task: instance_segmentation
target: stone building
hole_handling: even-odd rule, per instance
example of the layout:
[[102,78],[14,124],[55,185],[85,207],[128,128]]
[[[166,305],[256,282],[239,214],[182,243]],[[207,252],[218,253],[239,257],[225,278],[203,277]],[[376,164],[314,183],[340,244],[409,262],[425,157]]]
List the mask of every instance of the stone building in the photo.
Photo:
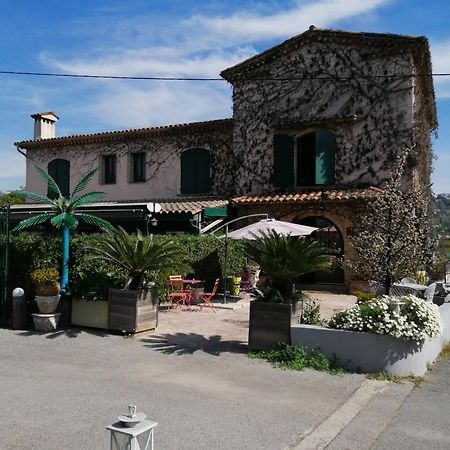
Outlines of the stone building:
[[[63,170],[65,183],[72,183],[76,175],[97,164],[101,166],[99,177],[91,187],[106,192],[106,200],[118,202],[166,200],[177,203],[182,196],[201,202],[213,199],[229,202],[229,212],[236,216],[264,212],[278,219],[319,226],[318,237],[334,244],[341,254],[351,255],[348,237],[353,231],[355,216],[385,183],[395,160],[405,149],[412,149],[404,184],[429,186],[432,156],[430,136],[437,126],[429,47],[426,38],[391,34],[359,33],[311,28],[307,31],[222,72],[223,76],[233,87],[233,118],[207,122],[57,138],[48,136],[48,127],[36,127],[46,131],[47,135],[15,144],[27,157],[27,188],[42,192],[46,189],[29,170],[34,163],[46,167],[57,176]],[[333,283],[350,286],[352,276],[340,269],[331,274],[313,274],[303,282],[319,284]],[[35,116],[35,120],[49,120],[49,113]]]

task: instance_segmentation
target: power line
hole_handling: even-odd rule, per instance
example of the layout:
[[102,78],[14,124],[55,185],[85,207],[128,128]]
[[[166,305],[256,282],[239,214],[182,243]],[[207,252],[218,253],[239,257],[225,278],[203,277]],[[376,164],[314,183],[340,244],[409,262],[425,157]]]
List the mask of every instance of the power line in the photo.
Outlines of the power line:
[[[77,74],[57,73],[35,72],[13,71],[0,70],[0,74],[7,75],[35,76],[48,77],[76,78],[97,79],[126,80],[161,81],[227,81],[222,78],[194,77],[162,77],[140,76],[99,75]],[[424,77],[449,77],[450,73],[421,73],[408,75],[394,74],[373,75],[325,76],[307,76],[293,77],[248,77],[250,78],[241,77],[240,80],[257,81],[297,81],[320,80],[325,81],[339,79],[345,80],[360,79],[400,79]]]

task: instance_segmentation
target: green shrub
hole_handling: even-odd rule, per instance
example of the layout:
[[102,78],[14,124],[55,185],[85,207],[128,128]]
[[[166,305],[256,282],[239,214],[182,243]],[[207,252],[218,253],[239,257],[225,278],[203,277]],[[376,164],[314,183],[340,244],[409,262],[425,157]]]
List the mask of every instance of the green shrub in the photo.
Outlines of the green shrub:
[[303,303],[303,309],[301,319],[301,324],[314,325],[321,325],[323,322],[320,312],[320,305],[317,301],[313,299],[307,298]]
[[320,371],[326,371],[332,373],[342,373],[343,369],[338,366],[336,359],[329,360],[329,359],[318,351],[306,351],[304,347],[284,344],[280,344],[276,349],[250,352],[249,355],[250,358],[264,359],[268,361],[274,366],[287,369],[300,370],[307,368],[314,369]]

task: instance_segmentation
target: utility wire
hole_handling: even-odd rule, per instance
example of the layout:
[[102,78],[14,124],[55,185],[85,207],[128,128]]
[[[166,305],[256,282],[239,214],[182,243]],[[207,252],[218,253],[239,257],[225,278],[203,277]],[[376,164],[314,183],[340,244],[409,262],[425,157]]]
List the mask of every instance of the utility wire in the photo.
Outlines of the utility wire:
[[[143,80],[166,81],[227,81],[222,78],[192,77],[161,77],[139,76],[94,75],[82,74],[49,73],[41,72],[34,72],[12,71],[0,70],[0,74],[7,75],[38,76],[53,77],[76,78],[123,80]],[[247,78],[243,77],[239,78],[240,80],[257,81],[285,81],[330,80],[341,79],[345,80],[358,79],[381,79],[385,78],[396,79],[403,79],[412,77],[416,78],[421,77],[449,77],[450,73],[421,73],[417,74],[403,75],[398,74],[382,75],[377,75],[325,76],[311,76],[289,77],[251,77]]]

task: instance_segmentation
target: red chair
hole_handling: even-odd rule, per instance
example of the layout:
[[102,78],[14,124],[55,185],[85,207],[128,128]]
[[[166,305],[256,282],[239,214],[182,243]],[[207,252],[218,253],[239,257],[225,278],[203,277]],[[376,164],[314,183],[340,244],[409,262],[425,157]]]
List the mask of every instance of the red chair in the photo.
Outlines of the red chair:
[[184,285],[182,279],[169,279],[167,282],[168,293],[169,303],[169,309],[176,309],[180,305],[190,307],[192,292],[184,290]]
[[201,309],[205,306],[211,307],[215,313],[216,309],[214,305],[211,300],[213,298],[217,291],[219,283],[220,278],[217,278],[214,285],[212,292],[207,293],[203,293],[200,295],[200,299],[204,302],[199,304],[200,309]]

